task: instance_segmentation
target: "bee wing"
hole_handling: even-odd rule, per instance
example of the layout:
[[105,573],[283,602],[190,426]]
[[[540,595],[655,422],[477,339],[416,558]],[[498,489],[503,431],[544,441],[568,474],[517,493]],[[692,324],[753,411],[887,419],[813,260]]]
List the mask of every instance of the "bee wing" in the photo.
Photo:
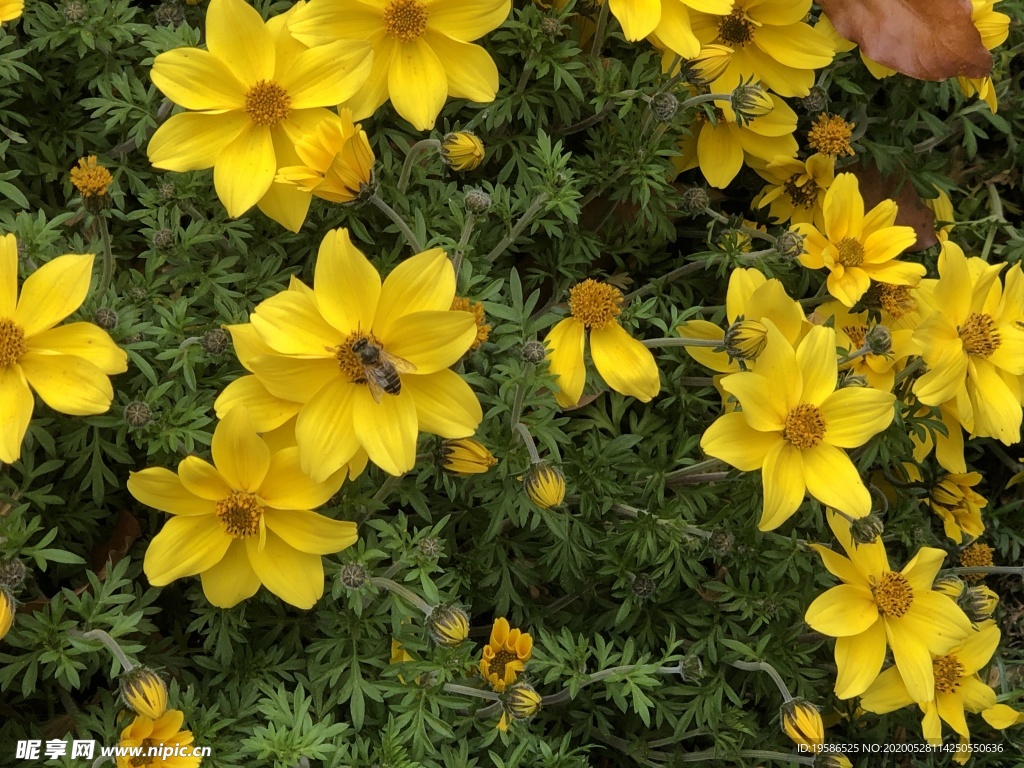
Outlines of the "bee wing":
[[385,392],[385,388],[387,384],[387,372],[378,367],[372,368],[365,368],[366,383],[372,396],[376,403],[381,403],[382,397]]
[[381,349],[380,354],[381,358],[392,366],[399,374],[414,373],[417,369],[415,365],[405,359],[392,355]]

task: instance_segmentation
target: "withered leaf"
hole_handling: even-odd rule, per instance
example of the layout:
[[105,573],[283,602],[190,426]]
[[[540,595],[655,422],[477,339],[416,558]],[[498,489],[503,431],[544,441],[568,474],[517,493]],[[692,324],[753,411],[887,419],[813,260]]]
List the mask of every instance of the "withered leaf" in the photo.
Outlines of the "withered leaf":
[[886,66],[917,79],[938,81],[957,76],[976,78],[987,76],[992,69],[992,56],[982,43],[980,34],[972,22],[972,5],[970,0],[820,0],[820,5],[840,35],[858,44],[865,55]]
[[935,216],[932,210],[925,205],[909,179],[902,175],[896,174],[883,178],[876,167],[859,163],[847,169],[858,178],[860,189],[866,212],[885,199],[893,199],[898,207],[896,225],[913,227],[917,235],[917,242],[906,250],[909,252],[918,252],[934,245],[938,242],[934,227]]

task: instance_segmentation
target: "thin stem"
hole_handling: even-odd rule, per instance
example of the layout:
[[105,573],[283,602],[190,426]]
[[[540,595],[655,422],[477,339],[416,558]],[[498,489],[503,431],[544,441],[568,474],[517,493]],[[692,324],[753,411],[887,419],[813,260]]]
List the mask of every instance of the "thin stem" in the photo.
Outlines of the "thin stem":
[[683,276],[699,271],[707,266],[705,262],[691,262],[675,269],[663,276],[652,280],[643,286],[628,294],[624,298],[624,303],[627,303],[633,299],[646,295],[662,288],[667,284]]
[[600,122],[608,114],[613,110],[613,104],[609,101],[603,108],[596,113],[573,124],[571,124],[561,131],[557,132],[559,136],[567,136],[584,130]]
[[698,474],[710,469],[715,469],[725,465],[718,459],[708,459],[670,472],[665,475],[665,480],[671,480],[695,474]]
[[436,148],[440,147],[440,142],[436,139],[427,138],[415,143],[409,149],[405,158],[397,188],[399,193],[403,194],[406,192],[410,179],[414,160],[427,149],[432,147]]
[[[803,755],[763,750],[740,750],[734,753],[735,757],[784,761],[813,766],[815,762],[815,757],[811,755]],[[680,762],[701,762],[713,760],[722,760],[723,756],[715,749],[688,753],[675,753],[671,759]]]
[[837,365],[843,365],[853,361],[871,353],[871,350],[869,346],[865,345],[856,351],[844,356],[837,361]]
[[680,385],[685,386],[705,387],[714,385],[714,381],[712,377],[676,377],[675,382]]
[[376,194],[373,194],[369,199],[372,203],[386,215],[400,230],[408,243],[416,253],[421,253],[424,249],[410,227],[400,215]]
[[894,381],[894,385],[902,381],[915,372],[924,366],[924,362],[922,358],[918,358],[912,363],[896,374]]
[[104,295],[112,280],[114,269],[114,263],[108,226],[106,215],[101,214],[96,217],[99,225],[102,253],[102,270],[98,293],[101,298]]
[[451,683],[444,684],[444,690],[450,693],[453,693],[500,702],[500,695],[494,692]]
[[704,94],[691,97],[681,102],[678,109],[687,109],[703,103],[718,101],[724,101],[731,104],[732,94]]
[[486,261],[493,263],[520,235],[527,226],[538,214],[547,201],[549,196],[545,191],[538,195],[509,232],[494,248],[487,256]]
[[[635,664],[618,666],[590,674],[578,687],[579,689],[623,672],[627,672],[646,665]],[[567,687],[557,693],[542,698],[542,706],[548,706],[564,702],[570,698],[570,688]],[[680,665],[668,667],[659,667],[654,673],[665,675],[677,675],[683,673]]]
[[457,283],[465,250],[474,228],[476,217],[471,211],[467,215],[459,241],[452,259],[453,267]]
[[773,666],[766,662],[752,662],[734,661],[729,664],[739,669],[750,671],[762,671],[768,674],[776,685],[783,697],[784,703],[787,703],[793,699],[787,686]]
[[601,5],[592,43],[591,52],[591,56],[598,56],[602,47],[604,39],[609,12],[609,3],[606,2]]
[[669,485],[696,485],[728,479],[731,473],[727,471],[689,475],[682,478],[666,481]]
[[671,337],[662,337],[658,338],[642,340],[642,344],[648,348],[674,347],[685,346],[716,348],[723,346],[723,340],[705,339],[694,339]]
[[541,462],[540,457],[531,434],[526,426],[520,422],[516,422],[514,427],[520,435],[530,455],[532,464],[537,464]]
[[381,577],[370,577],[367,581],[372,585],[379,588],[385,589],[422,611],[425,617],[429,617],[433,613],[434,607],[430,605],[417,595],[407,588],[389,579]]
[[96,629],[83,632],[76,630],[69,630],[69,635],[78,637],[87,640],[97,640],[107,647],[119,662],[125,672],[128,672],[138,666],[128,658],[119,645],[107,632],[99,629]]
[[516,96],[520,95],[524,90],[529,78],[535,67],[535,62],[531,58],[525,65],[522,72],[516,87],[515,92]]
[[973,566],[969,567],[958,567],[942,569],[941,574],[961,575],[968,574],[996,575],[1000,574],[1009,575],[1024,575],[1024,567],[1014,566]]
[[535,366],[533,363],[526,363],[523,370],[523,374],[519,381],[515,392],[511,414],[511,423],[514,429],[519,422],[522,412],[525,397],[526,383],[528,379],[532,376]]
[[747,227],[743,225],[738,225],[734,226],[732,221],[728,217],[709,207],[705,207],[704,212],[717,221],[726,225],[753,238],[764,240],[773,244],[777,242],[777,238],[769,233]]

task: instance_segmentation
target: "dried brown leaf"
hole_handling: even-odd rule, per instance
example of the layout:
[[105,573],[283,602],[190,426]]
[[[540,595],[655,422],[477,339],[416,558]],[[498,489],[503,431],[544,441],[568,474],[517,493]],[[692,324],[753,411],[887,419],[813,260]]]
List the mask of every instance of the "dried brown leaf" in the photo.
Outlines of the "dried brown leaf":
[[934,227],[934,212],[925,205],[912,184],[905,176],[895,174],[888,177],[882,177],[876,167],[859,164],[847,169],[858,177],[861,194],[864,200],[865,210],[869,210],[886,198],[897,202],[898,210],[895,224],[914,228],[917,235],[917,242],[906,251],[910,252],[918,252],[934,245],[938,242]]

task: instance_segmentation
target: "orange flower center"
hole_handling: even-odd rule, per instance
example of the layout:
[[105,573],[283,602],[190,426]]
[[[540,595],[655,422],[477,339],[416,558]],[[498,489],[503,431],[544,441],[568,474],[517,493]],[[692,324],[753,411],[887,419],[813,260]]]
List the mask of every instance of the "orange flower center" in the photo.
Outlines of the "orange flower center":
[[291,98],[282,86],[271,80],[260,80],[247,91],[245,99],[245,110],[254,123],[261,126],[273,127],[286,120],[289,114]]
[[822,113],[818,117],[816,122],[808,133],[808,143],[810,147],[819,153],[833,157],[844,155],[854,156],[854,152],[849,142],[855,124],[848,123],[839,116]]
[[933,660],[933,668],[936,691],[947,694],[955,692],[959,686],[964,670],[963,666],[954,655],[947,655]]
[[[979,543],[975,543],[968,546],[962,550],[959,556],[960,565],[966,567],[985,567],[993,565],[993,548],[988,545]],[[962,577],[965,581],[976,582],[984,580],[984,575],[979,573],[974,574],[964,574]]]
[[864,249],[861,243],[855,238],[847,237],[839,241],[836,245],[838,251],[838,255],[836,259],[837,263],[847,268],[860,266],[863,262],[864,258]]
[[471,351],[480,347],[489,337],[491,330],[491,326],[485,322],[486,319],[483,304],[479,302],[473,302],[466,298],[457,296],[454,298],[450,309],[456,311],[466,311],[473,314],[477,329],[476,337],[470,347]]
[[850,351],[851,353],[863,348],[865,344],[867,328],[863,325],[857,325],[855,326],[844,326],[842,329],[850,339],[852,348]]
[[809,209],[813,207],[817,199],[819,187],[813,179],[807,178],[801,183],[804,173],[795,173],[783,184],[784,190],[795,206]]
[[882,309],[889,313],[893,318],[898,319],[904,315],[916,309],[916,300],[912,297],[909,286],[900,286],[883,283],[875,283],[878,287],[878,299]]
[[422,36],[426,30],[428,11],[426,5],[416,0],[394,0],[385,8],[384,17],[385,30],[388,35],[404,42],[411,42]]
[[113,178],[107,168],[98,164],[96,156],[90,156],[80,159],[77,166],[70,171],[70,178],[73,185],[84,198],[101,197],[105,195],[113,183]]
[[913,591],[907,579],[901,574],[897,572],[888,571],[882,577],[871,589],[874,600],[880,614],[884,616],[900,617],[907,613],[914,599]]
[[5,318],[0,320],[0,370],[16,363],[27,350],[23,329],[12,320]]
[[787,416],[782,435],[790,444],[799,449],[810,449],[819,444],[825,433],[826,423],[818,407],[807,403],[800,403],[791,410]]
[[1001,337],[991,316],[987,314],[972,313],[967,319],[964,324],[957,329],[965,351],[969,354],[987,358],[993,354],[1001,345]]
[[334,352],[340,372],[353,384],[366,384],[366,367],[356,349],[358,342],[363,341],[382,350],[382,346],[372,334],[357,331],[350,334],[341,345],[335,348]]
[[228,534],[237,538],[244,538],[258,533],[263,509],[254,493],[233,490],[230,496],[216,503],[216,515]]
[[572,316],[579,320],[589,329],[600,329],[612,322],[620,313],[624,295],[616,288],[606,283],[599,283],[591,278],[574,286],[570,291],[569,305]]
[[493,659],[489,660],[488,665],[488,672],[497,676],[498,680],[503,682],[506,678],[506,666],[510,663],[518,659],[517,654],[506,649],[502,649],[495,652]]
[[718,36],[725,44],[742,46],[752,40],[755,25],[747,18],[742,10],[736,9],[729,15],[722,18],[719,22]]

